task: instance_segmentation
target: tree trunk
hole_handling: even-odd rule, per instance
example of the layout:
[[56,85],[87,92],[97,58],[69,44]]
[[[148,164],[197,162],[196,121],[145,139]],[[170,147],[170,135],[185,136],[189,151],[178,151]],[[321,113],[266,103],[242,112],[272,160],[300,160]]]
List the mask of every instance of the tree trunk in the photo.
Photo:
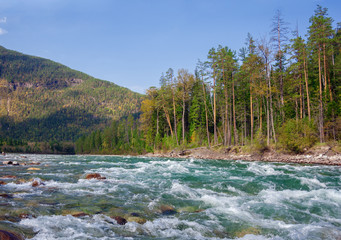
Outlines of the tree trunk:
[[304,70],[305,82],[306,92],[307,98],[307,102],[308,116],[310,122],[311,120],[310,102],[309,91],[308,85],[308,81],[307,68],[306,59],[304,55]]
[[213,91],[213,109],[214,131],[214,145],[217,145],[218,140],[217,135],[216,117],[216,81],[214,76]]
[[318,56],[319,74],[319,124],[320,138],[320,142],[323,143],[324,141],[324,134],[323,125],[324,127],[323,118],[323,107],[322,90],[322,82],[321,65],[321,56],[320,47],[319,45],[318,52]]
[[327,44],[323,43],[323,49],[324,65],[324,74],[325,88],[325,92],[326,92],[328,87],[327,84],[327,70],[326,55],[326,45]]
[[[183,96],[183,105],[182,120],[182,138],[184,144],[185,142],[185,96]],[[184,90],[185,92],[185,89]]]
[[164,105],[163,104],[163,109],[165,113],[167,122],[169,126],[171,133],[172,138],[173,136],[173,132],[171,124],[170,117],[167,110],[166,109]]
[[235,98],[234,83],[234,79],[232,74],[232,90],[233,106],[233,119],[234,135],[234,145],[237,145],[239,141],[238,138],[238,136],[236,124],[236,120],[235,105]]
[[177,133],[177,122],[176,115],[175,100],[174,91],[172,88],[172,93],[173,107],[174,123],[174,132],[176,139],[177,145],[179,145]]
[[254,128],[253,124],[254,126],[253,115],[253,104],[252,91],[251,82],[250,85],[250,114],[251,130],[250,128],[251,134],[251,145],[253,141],[253,126]]
[[224,130],[224,146],[228,145],[228,121],[229,123],[228,118],[228,91],[226,83],[224,88],[225,94],[225,120],[224,127],[225,125]]
[[210,149],[210,137],[209,133],[208,118],[208,112],[207,108],[206,95],[206,91],[204,81],[203,82],[203,86],[204,102],[205,109],[206,125],[206,129],[207,135],[208,145]]
[[273,136],[273,140],[274,138],[275,143],[277,143],[275,131],[274,122],[273,106],[272,99],[272,91],[271,80],[269,77],[269,88],[270,104],[270,117],[272,130]]
[[300,100],[300,119],[304,118],[303,117],[303,106],[302,91],[302,87],[301,82],[302,76],[300,76],[299,92]]

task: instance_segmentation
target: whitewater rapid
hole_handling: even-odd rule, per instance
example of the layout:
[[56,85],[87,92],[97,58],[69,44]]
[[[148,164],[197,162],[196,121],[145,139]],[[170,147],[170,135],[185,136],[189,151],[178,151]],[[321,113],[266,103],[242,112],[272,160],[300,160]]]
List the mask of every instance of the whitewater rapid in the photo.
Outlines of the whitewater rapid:
[[[197,159],[174,159],[121,156],[68,156],[46,155],[26,155],[26,159],[18,155],[6,155],[6,159],[40,162],[39,170],[31,171],[25,166],[0,166],[0,179],[6,181],[6,185],[0,185],[2,193],[11,194],[13,198],[0,198],[0,216],[17,216],[23,212],[29,216],[17,222],[0,221],[0,227],[12,228],[35,239],[195,239],[337,239],[341,237],[341,172],[340,167],[255,162],[207,160]],[[111,217],[116,216],[128,217],[133,215],[144,220],[144,224],[131,221],[124,225],[120,225]],[[87,173],[100,173],[106,180],[85,179]],[[170,214],[164,214],[161,210],[164,205],[175,210]],[[15,179],[1,179],[5,175],[16,175]],[[71,216],[76,212],[81,212],[86,214],[80,217]],[[32,180],[43,184],[37,187],[32,187]]]

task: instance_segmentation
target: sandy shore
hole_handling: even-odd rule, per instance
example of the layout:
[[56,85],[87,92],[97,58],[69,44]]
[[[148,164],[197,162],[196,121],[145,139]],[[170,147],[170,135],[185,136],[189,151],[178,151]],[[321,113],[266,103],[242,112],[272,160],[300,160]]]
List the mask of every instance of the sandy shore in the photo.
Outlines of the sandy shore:
[[174,150],[170,152],[166,153],[153,153],[146,154],[146,156],[153,157],[161,157],[184,158],[211,159],[226,160],[239,160],[254,161],[275,162],[290,163],[311,164],[334,165],[341,166],[341,153],[334,151],[331,147],[327,146],[323,146],[309,150],[303,154],[289,154],[279,153],[272,150],[266,151],[263,153],[246,154],[224,151],[220,151],[208,149],[204,147],[197,148],[193,149],[183,150]]

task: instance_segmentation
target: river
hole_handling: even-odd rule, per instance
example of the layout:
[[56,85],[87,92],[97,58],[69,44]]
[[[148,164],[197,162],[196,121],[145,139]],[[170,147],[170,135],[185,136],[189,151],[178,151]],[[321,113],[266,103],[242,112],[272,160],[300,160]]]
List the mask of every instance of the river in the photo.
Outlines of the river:
[[[8,183],[0,186],[1,194],[9,194],[13,198],[0,198],[0,215],[4,216],[0,222],[0,229],[13,229],[33,239],[168,239],[321,239],[341,239],[341,167],[256,162],[185,159],[150,158],[126,156],[77,156],[43,155],[14,155],[6,155],[1,160],[16,160],[20,162],[41,162],[39,166],[0,166],[0,180]],[[107,179],[101,180],[85,178],[88,173],[98,173]],[[129,220],[125,225],[119,225],[112,217],[119,216]],[[7,175],[15,175],[16,179],[1,179]],[[8,221],[9,217],[19,218],[24,218],[19,221]],[[38,182],[39,186],[32,187],[32,181]],[[72,214],[80,214],[75,218]],[[33,167],[38,169],[28,170]]]

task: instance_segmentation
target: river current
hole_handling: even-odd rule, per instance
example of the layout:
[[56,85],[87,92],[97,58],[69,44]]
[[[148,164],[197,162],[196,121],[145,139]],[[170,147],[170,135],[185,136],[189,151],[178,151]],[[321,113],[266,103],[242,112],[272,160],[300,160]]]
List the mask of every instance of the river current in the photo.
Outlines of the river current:
[[[71,156],[49,155],[7,155],[0,160],[15,160],[19,162],[41,162],[39,166],[0,166],[0,180],[5,181],[7,185],[0,185],[1,194],[9,194],[10,198],[0,198],[0,229],[13,229],[29,238],[40,240],[47,239],[224,239],[341,239],[341,167],[310,165],[192,159],[176,159],[121,156]],[[107,179],[84,179],[88,173],[98,173]],[[129,220],[124,226],[116,223],[115,216],[119,216]],[[7,175],[15,175],[15,179],[1,179]],[[38,182],[39,186],[31,186],[34,181]],[[10,216],[19,221],[11,221]]]

